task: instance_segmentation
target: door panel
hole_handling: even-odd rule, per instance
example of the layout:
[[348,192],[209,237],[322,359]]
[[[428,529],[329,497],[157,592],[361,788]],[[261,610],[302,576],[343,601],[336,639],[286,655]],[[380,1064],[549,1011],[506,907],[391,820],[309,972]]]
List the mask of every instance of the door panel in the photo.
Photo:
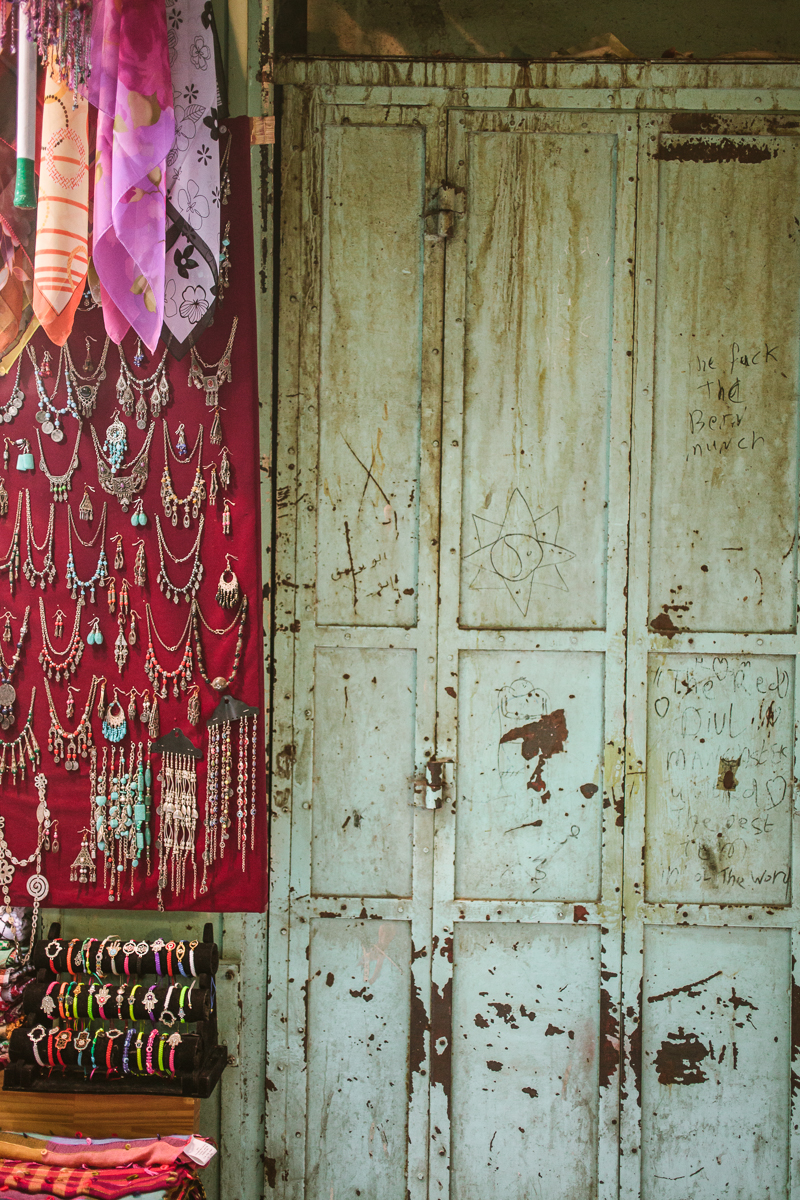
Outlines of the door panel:
[[455,850],[455,891],[456,897],[523,900],[598,900],[601,881],[603,728],[603,655],[591,653],[464,651],[459,656],[459,788]]
[[[449,178],[466,198],[447,251],[437,745],[440,755],[457,759],[457,782],[451,799],[436,814],[432,1015],[431,1194],[459,1199],[483,1194],[551,1200],[616,1196],[622,796],[625,597],[630,368],[624,340],[632,318],[636,131],[625,116],[513,111],[450,113]],[[568,1135],[581,1138],[576,1162],[562,1151]],[[540,998],[544,1019],[523,1017]]]
[[621,1196],[681,1200],[688,1192],[699,1198],[797,1196],[798,1134],[789,1089],[790,976],[797,953],[798,908],[791,884],[799,837],[792,820],[798,644],[796,630],[798,236],[796,195],[799,140],[792,119],[708,114],[692,123],[698,133],[675,136],[676,116],[642,118],[637,263],[636,383],[634,405],[628,665],[628,763],[626,805],[624,979],[626,1074],[622,1114]]

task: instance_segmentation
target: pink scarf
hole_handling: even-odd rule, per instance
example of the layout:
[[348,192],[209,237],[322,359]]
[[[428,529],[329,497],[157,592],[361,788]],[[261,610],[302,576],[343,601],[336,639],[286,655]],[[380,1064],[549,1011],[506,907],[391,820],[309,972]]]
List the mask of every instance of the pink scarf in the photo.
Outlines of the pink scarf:
[[164,0],[95,0],[93,16],[92,70],[88,99],[98,108],[93,240],[93,260],[101,286],[105,326],[112,340],[119,344],[131,325],[152,352],[158,341],[162,326],[165,265],[165,162],[175,137],[175,128]]

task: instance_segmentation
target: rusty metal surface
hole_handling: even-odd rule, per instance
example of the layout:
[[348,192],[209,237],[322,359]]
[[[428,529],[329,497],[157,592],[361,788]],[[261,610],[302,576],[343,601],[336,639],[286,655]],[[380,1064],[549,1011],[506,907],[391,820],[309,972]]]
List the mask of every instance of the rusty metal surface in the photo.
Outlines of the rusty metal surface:
[[[795,67],[534,67],[524,79],[516,64],[284,64],[286,87],[278,482],[275,810],[268,1186],[280,1198],[379,1196],[569,1200],[761,1200],[800,1196],[799,1121],[790,1119],[789,1063],[800,1055],[800,979],[788,987],[800,940],[791,880],[798,834],[791,817],[796,701],[796,175],[793,119],[752,109],[800,103]],[[765,352],[748,398],[771,458],[751,476],[727,450],[707,475],[686,468],[688,415],[697,405],[690,345],[703,338],[756,361],[749,343],[775,320],[787,347],[785,361]],[[455,761],[455,779],[425,808],[428,759]],[[763,592],[746,591],[737,552],[761,573]]]

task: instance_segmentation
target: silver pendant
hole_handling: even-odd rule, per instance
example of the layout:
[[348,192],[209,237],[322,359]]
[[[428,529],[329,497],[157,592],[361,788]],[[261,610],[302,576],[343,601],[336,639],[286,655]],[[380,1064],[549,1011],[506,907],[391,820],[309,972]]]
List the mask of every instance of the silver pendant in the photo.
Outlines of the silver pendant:
[[60,443],[65,440],[65,432],[59,427],[54,427],[50,435],[53,442]]
[[45,416],[41,423],[43,432],[48,435],[52,435],[55,427],[53,423],[45,413]]

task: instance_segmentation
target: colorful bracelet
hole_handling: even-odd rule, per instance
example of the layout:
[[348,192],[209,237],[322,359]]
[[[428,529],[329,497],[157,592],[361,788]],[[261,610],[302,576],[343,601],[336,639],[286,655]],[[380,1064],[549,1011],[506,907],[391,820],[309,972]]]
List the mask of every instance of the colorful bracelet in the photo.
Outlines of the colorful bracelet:
[[153,1045],[155,1040],[158,1036],[158,1031],[154,1028],[149,1035],[146,1050],[146,1061],[147,1073],[151,1075],[154,1074],[153,1059],[152,1061]]
[[135,1045],[138,1069],[138,1074],[143,1075],[145,1071],[142,1059],[143,1037],[143,1033],[139,1031]]
[[115,975],[120,975],[116,960],[119,953],[122,947],[118,937],[109,944],[108,951],[111,973]]
[[122,1019],[122,1006],[125,996],[126,986],[122,981],[117,989],[116,995],[117,1015],[119,1019]]
[[53,990],[59,986],[58,981],[54,980],[48,985],[46,992],[42,999],[41,1008],[46,1017],[51,1018],[55,1012],[56,1006],[56,1002],[52,997]]
[[45,948],[45,952],[49,960],[51,968],[54,974],[59,974],[55,961],[59,956],[61,949],[61,944],[59,940],[55,939],[49,942]]
[[51,1068],[55,1065],[53,1059],[53,1054],[55,1035],[52,1030],[47,1037],[47,1051],[48,1063]]
[[130,1064],[129,1059],[130,1049],[130,1045],[134,1035],[134,1030],[131,1026],[127,1031],[125,1036],[125,1040],[123,1048],[122,1061],[123,1071],[126,1075],[130,1073]]
[[40,1042],[47,1037],[47,1029],[42,1025],[38,1025],[28,1032],[29,1042],[32,1044],[34,1057],[39,1066],[45,1067],[46,1065],[40,1057],[38,1047]]
[[186,953],[186,944],[182,941],[177,944],[176,951],[176,956],[178,965],[178,969],[181,975],[187,978],[187,973],[183,966],[183,959]]
[[152,984],[148,989],[142,1000],[145,1010],[155,1025],[156,1019],[154,1013],[157,1003],[155,992],[156,985]]
[[69,943],[66,954],[66,969],[71,975],[75,976],[77,972],[74,967],[80,967],[80,952],[74,956],[74,949],[80,942],[80,938],[74,938]]
[[175,1055],[177,1047],[182,1043],[182,1036],[177,1032],[170,1035],[168,1039],[168,1044],[171,1048],[169,1069],[171,1074],[175,1076]]
[[135,984],[130,989],[128,997],[129,1011],[130,1019],[134,1021],[134,1003],[135,991],[143,985],[139,984]]
[[172,978],[174,974],[174,969],[172,963],[172,955],[176,947],[176,943],[172,940],[166,943],[167,957],[167,974]]
[[165,1068],[163,1059],[165,1043],[164,1037],[160,1035],[158,1043],[158,1062],[159,1074],[163,1075],[165,1072]]
[[197,973],[194,960],[194,951],[197,947],[199,943],[195,939],[189,943],[189,974],[194,977],[196,977]]

